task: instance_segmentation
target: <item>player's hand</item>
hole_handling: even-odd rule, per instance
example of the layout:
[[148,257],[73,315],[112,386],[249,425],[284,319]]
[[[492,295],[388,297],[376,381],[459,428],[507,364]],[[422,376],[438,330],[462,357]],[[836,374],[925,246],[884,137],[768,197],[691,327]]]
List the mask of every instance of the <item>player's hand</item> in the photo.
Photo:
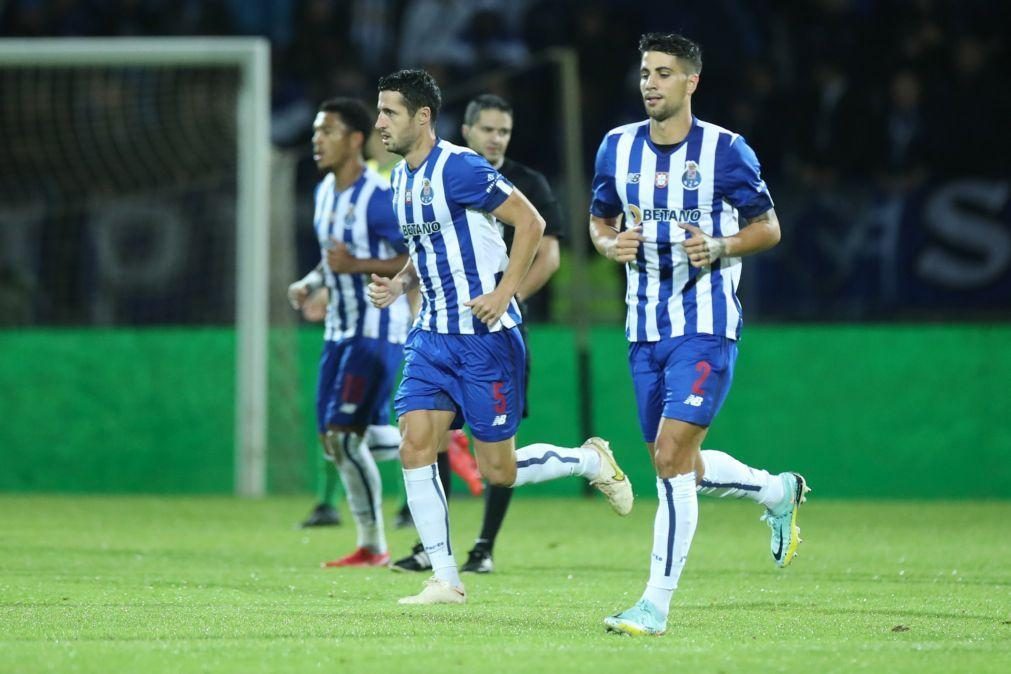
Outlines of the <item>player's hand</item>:
[[469,307],[477,318],[490,327],[496,323],[506,311],[512,298],[511,296],[502,292],[497,288],[491,292],[481,295],[465,303],[465,306]]
[[304,319],[310,322],[320,322],[325,320],[329,298],[329,293],[327,287],[321,287],[309,295],[309,296],[302,304],[302,315]]
[[677,225],[687,232],[689,237],[681,244],[688,257],[690,265],[697,268],[709,266],[724,254],[726,245],[724,239],[711,237],[695,226],[683,223]]
[[403,292],[403,283],[399,280],[379,276],[373,273],[371,276],[372,281],[368,286],[367,292],[372,303],[376,308],[383,309],[389,307]]
[[607,257],[619,263],[628,263],[636,260],[638,252],[641,242],[645,240],[642,234],[642,226],[640,225],[620,231],[609,249]]
[[289,285],[287,292],[288,299],[293,309],[298,310],[302,307],[309,295],[309,291],[308,286],[304,283],[299,281]]
[[335,273],[353,273],[357,270],[356,266],[357,260],[349,251],[347,245],[332,238],[330,240],[331,245],[326,251],[326,259],[328,267]]

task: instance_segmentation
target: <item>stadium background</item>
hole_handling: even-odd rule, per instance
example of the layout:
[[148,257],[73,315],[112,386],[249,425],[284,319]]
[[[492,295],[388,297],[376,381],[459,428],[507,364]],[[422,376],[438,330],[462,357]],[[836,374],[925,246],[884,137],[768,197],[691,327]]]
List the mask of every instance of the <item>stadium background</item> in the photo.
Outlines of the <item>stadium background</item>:
[[[309,154],[309,129],[317,101],[338,94],[374,99],[376,76],[399,66],[423,66],[435,73],[447,98],[439,133],[456,142],[462,107],[473,93],[493,90],[517,106],[510,156],[545,172],[563,198],[555,73],[537,57],[551,47],[573,48],[579,57],[584,177],[588,178],[596,146],[608,128],[643,117],[636,89],[636,39],[645,30],[678,29],[702,42],[705,66],[695,113],[744,134],[760,156],[783,224],[783,244],[744,265],[745,336],[734,390],[707,443],[759,466],[802,468],[824,496],[892,498],[1011,498],[1009,383],[1011,379],[1011,201],[1006,124],[1011,108],[1001,72],[1008,72],[1008,10],[1001,3],[845,0],[690,3],[322,0],[258,2],[15,0],[0,4],[0,35],[7,37],[258,35],[271,40],[273,183],[290,186],[275,203],[283,252],[271,267],[270,487],[273,492],[310,491],[316,466],[311,399],[321,329],[299,323],[283,302],[284,286],[313,265],[318,252],[308,223],[315,172]],[[213,68],[168,79],[117,71],[82,78],[56,72],[44,85],[0,69],[0,406],[0,491],[226,493],[233,490],[234,332],[234,74]],[[581,441],[580,378],[576,334],[584,320],[589,326],[589,425],[627,454],[634,482],[649,484],[625,362],[621,269],[587,254],[589,289],[574,288],[573,249],[589,242],[571,237],[563,243],[563,266],[532,310],[533,413],[519,437]],[[953,459],[971,462],[971,479],[951,480]],[[528,493],[576,494],[578,484],[532,488]],[[592,298],[591,311],[576,315],[572,298],[584,291]],[[567,213],[582,231],[585,208]],[[132,137],[118,115],[146,131]]]

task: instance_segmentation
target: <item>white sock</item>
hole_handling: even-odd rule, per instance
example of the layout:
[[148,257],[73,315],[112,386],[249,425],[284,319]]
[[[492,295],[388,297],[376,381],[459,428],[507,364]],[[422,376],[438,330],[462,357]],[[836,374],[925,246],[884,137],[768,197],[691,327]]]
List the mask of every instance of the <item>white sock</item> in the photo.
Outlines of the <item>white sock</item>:
[[723,498],[746,498],[771,508],[780,504],[785,496],[782,481],[776,476],[772,476],[765,470],[749,467],[726,453],[716,450],[701,450],[705,470],[704,476],[698,487],[699,494],[713,495]]
[[367,427],[364,441],[368,446],[374,458],[378,462],[399,459],[399,448],[401,440],[401,436],[398,428],[390,425],[372,425]]
[[654,523],[654,534],[650,568],[650,576],[643,597],[655,605],[663,615],[667,615],[673,593],[677,586],[696,529],[698,518],[698,504],[695,486],[695,472],[666,479],[657,477],[659,504]]
[[381,554],[387,552],[382,511],[382,487],[380,473],[373,457],[362,437],[356,434],[343,432],[329,433],[328,438],[334,445],[336,464],[344,486],[347,500],[357,527],[357,545]]
[[452,553],[450,538],[448,507],[441,483],[437,464],[412,469],[404,469],[403,473],[409,508],[419,536],[432,564],[434,575],[454,587],[459,587],[461,583],[455,560]]
[[563,477],[576,475],[591,478],[596,477],[601,468],[599,455],[595,450],[583,447],[575,448],[564,448],[544,443],[536,443],[516,450],[517,470],[516,480],[512,486],[516,487],[526,484],[543,482]]

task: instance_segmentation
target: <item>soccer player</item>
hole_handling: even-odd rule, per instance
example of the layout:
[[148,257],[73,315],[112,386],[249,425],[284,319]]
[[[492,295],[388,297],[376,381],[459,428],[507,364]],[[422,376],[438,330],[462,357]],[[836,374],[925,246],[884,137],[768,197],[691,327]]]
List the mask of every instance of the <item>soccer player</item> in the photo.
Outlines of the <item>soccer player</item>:
[[[559,266],[559,239],[562,234],[560,208],[545,177],[537,171],[506,157],[513,127],[513,109],[507,101],[495,95],[483,94],[470,101],[465,111],[462,135],[471,149],[480,154],[514,186],[522,192],[545,220],[544,233],[530,268],[515,294],[522,314],[526,314],[525,301],[544,286]],[[491,486],[486,490],[484,515],[480,533],[461,568],[462,572],[489,573],[494,570],[493,553],[495,543],[511,501],[512,489],[504,486]],[[394,569],[417,571],[431,569],[430,563],[422,545],[417,545],[410,555],[394,563]],[[513,228],[499,227],[509,250],[512,242]],[[528,390],[530,369],[529,348],[524,377],[524,389]],[[522,418],[528,418],[529,401],[524,397]],[[520,330],[527,347],[526,323],[520,323]]]
[[648,120],[614,129],[605,136],[597,155],[592,191],[590,235],[599,253],[626,266],[628,360],[635,387],[640,426],[657,474],[659,505],[655,519],[649,580],[642,598],[632,608],[604,619],[608,630],[636,635],[664,634],[670,602],[684,565],[697,524],[697,490],[749,498],[766,507],[765,517],[772,529],[772,552],[775,563],[785,567],[794,557],[799,540],[797,513],[807,488],[803,477],[793,472],[774,475],[751,468],[724,453],[699,450],[708,429],[729,391],[741,328],[741,307],[736,295],[741,273],[741,258],[773,247],[781,239],[778,220],[754,152],[739,135],[693,117],[690,100],[698,87],[702,63],[700,47],[682,35],[653,33],[641,37],[640,87]]
[[[539,244],[545,223],[529,201],[477,153],[437,138],[433,129],[442,98],[438,86],[428,72],[404,69],[380,79],[376,126],[388,150],[404,157],[392,177],[394,207],[411,256],[404,269],[391,277],[374,274],[368,291],[376,307],[386,308],[409,288],[419,285],[423,300],[422,311],[407,339],[403,377],[395,399],[402,437],[400,452],[411,513],[434,573],[419,594],[400,599],[403,604],[465,603],[466,595],[451,548],[448,507],[439,480],[436,453],[447,432],[466,421],[474,437],[474,447],[481,473],[492,485],[517,486],[573,475],[584,476],[605,495],[615,510],[623,516],[631,511],[633,498],[629,481],[616,463],[606,441],[594,437],[576,449],[539,443],[516,450],[515,435],[522,409],[525,350],[517,326],[522,321],[515,298]],[[511,258],[497,227],[498,219],[515,228]]]
[[358,530],[357,550],[324,566],[385,566],[389,561],[381,508],[381,482],[376,462],[379,452],[393,453],[399,444],[399,432],[388,423],[391,393],[401,360],[411,314],[405,297],[380,310],[367,301],[365,293],[370,273],[395,274],[407,262],[406,247],[393,212],[389,184],[364,164],[363,147],[372,129],[374,116],[366,105],[354,99],[338,98],[323,102],[315,119],[312,141],[316,166],[327,174],[316,188],[314,225],[321,249],[321,263],[287,290],[293,307],[299,309],[316,289],[325,285],[329,295],[317,393],[317,424],[325,456],[336,465]]

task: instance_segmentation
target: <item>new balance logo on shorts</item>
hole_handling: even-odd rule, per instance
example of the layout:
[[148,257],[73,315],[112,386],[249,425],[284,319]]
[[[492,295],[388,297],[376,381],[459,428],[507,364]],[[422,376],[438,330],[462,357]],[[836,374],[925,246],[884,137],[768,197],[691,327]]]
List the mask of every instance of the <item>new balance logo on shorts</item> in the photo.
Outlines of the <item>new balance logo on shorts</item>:
[[506,414],[496,415],[492,423],[492,426],[501,426],[505,424],[507,420],[508,415]]
[[691,394],[684,400],[684,404],[686,404],[695,407],[700,407],[704,401],[703,396]]

